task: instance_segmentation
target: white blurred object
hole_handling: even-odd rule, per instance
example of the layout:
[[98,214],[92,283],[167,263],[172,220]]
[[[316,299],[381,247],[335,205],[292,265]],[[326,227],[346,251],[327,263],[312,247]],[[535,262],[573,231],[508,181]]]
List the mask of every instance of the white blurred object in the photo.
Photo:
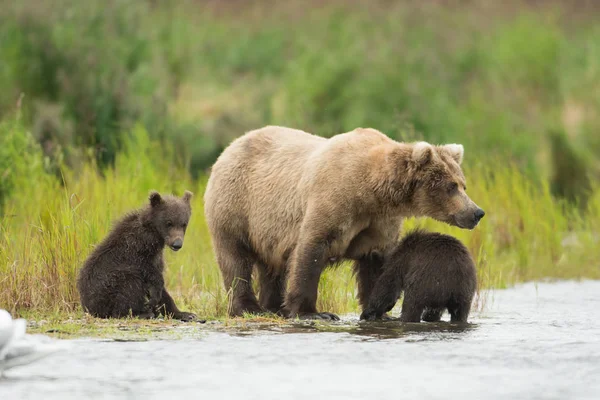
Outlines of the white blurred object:
[[65,348],[64,344],[42,335],[36,335],[26,334],[26,321],[23,319],[12,319],[11,315],[4,309],[0,309],[0,375],[7,369],[12,368],[16,366],[28,364],[55,352]]

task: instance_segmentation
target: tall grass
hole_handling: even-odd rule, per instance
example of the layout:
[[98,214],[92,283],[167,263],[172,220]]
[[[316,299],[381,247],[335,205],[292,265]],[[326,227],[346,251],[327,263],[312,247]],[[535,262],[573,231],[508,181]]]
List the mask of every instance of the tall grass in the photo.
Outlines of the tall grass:
[[[77,272],[85,258],[111,227],[112,222],[122,214],[145,203],[150,189],[180,194],[186,189],[194,191],[192,216],[183,249],[175,254],[166,249],[166,283],[179,305],[206,317],[225,316],[227,302],[218,267],[215,261],[203,213],[203,193],[207,176],[193,180],[185,167],[179,165],[176,153],[149,139],[146,131],[139,126],[125,143],[125,150],[117,155],[114,166],[101,173],[92,162],[77,170],[64,169],[62,184],[50,176],[40,176],[34,181],[23,180],[6,203],[6,213],[0,228],[0,306],[17,313],[33,310],[44,313],[59,312],[72,312],[80,310],[75,284]],[[600,229],[600,191],[595,191],[585,218],[581,218],[572,206],[563,206],[553,199],[547,186],[533,184],[515,167],[488,163],[465,168],[470,195],[487,213],[479,227],[472,231],[461,230],[426,219],[410,219],[405,225],[405,230],[420,225],[432,230],[451,233],[466,242],[476,259],[481,287],[503,287],[520,281],[553,277],[559,278],[600,277],[600,255],[596,250],[599,239],[592,234]],[[319,309],[343,313],[357,310],[355,283],[348,264],[325,272],[320,283]],[[565,238],[575,242],[565,246]]]

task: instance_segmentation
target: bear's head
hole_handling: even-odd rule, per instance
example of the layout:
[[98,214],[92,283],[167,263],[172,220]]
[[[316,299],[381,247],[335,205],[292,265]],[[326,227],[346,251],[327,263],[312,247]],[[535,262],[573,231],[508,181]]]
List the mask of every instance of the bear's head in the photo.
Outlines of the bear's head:
[[149,213],[150,211],[149,221],[162,238],[167,246],[169,246],[174,252],[182,249],[185,232],[191,215],[191,199],[193,194],[189,191],[185,191],[184,195],[180,198],[172,195],[167,195],[161,196],[157,191],[151,191],[149,196],[150,206]]
[[415,216],[426,216],[463,229],[474,229],[486,213],[470,199],[466,192],[467,188],[461,165],[463,159],[464,149],[461,144],[432,145],[426,142],[418,142],[410,145],[409,153],[403,157],[407,174],[408,181],[404,180],[405,184],[410,188],[410,206]]

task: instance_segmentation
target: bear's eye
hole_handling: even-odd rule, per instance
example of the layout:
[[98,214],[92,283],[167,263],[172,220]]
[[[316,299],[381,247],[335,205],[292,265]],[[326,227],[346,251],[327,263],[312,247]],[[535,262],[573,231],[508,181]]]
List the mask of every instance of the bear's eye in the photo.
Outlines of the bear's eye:
[[183,225],[183,229],[186,229],[187,227],[187,223],[184,223]]
[[166,227],[170,227],[169,228],[173,226],[173,225],[172,221],[168,220],[170,221],[167,221],[166,225],[168,226]]
[[453,182],[448,185],[448,192],[451,193],[456,192],[458,189],[458,184],[455,182]]

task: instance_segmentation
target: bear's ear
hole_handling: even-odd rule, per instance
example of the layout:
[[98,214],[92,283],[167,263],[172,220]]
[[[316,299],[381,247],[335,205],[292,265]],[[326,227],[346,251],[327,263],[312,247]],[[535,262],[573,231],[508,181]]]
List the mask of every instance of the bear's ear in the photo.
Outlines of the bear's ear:
[[184,195],[182,197],[185,202],[189,204],[190,204],[190,201],[193,196],[193,193],[187,190],[184,193]]
[[448,144],[443,146],[444,150],[447,151],[450,156],[460,165],[462,162],[464,153],[464,149],[463,145],[459,144]]
[[162,198],[160,194],[156,191],[152,190],[154,191],[151,191],[149,197],[150,203],[152,207],[155,207],[161,204],[162,200]]
[[418,167],[422,167],[430,162],[433,157],[433,147],[429,143],[425,142],[416,142],[413,146],[412,156],[412,160]]

